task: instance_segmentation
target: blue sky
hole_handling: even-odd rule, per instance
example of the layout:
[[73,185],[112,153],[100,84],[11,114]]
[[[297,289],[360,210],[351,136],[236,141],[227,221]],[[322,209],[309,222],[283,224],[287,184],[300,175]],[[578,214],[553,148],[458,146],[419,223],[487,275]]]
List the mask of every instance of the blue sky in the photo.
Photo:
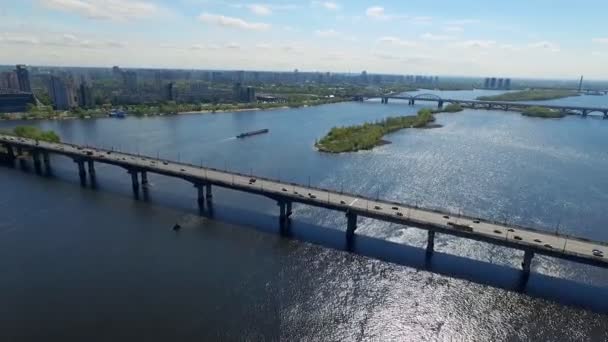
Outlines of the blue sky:
[[344,72],[413,73],[451,75],[533,77],[576,77],[584,73],[589,78],[608,79],[608,27],[605,23],[608,4],[606,0],[522,0],[500,1],[475,0],[331,1],[290,0],[282,1],[168,0],[0,0],[0,64],[20,63],[53,65],[103,66],[235,69],[330,71]]

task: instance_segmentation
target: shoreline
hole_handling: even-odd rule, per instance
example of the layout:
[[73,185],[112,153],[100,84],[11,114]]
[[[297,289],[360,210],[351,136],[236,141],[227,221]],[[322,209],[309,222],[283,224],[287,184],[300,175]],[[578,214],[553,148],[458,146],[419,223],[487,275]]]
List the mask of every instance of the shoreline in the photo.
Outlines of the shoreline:
[[[351,100],[345,100],[343,101],[339,101],[314,104],[307,104],[294,107],[287,105],[265,108],[258,107],[252,108],[224,109],[220,110],[209,110],[207,109],[199,111],[186,111],[174,113],[144,114],[140,116],[134,115],[127,115],[127,117],[144,118],[163,116],[192,115],[217,114],[263,111],[304,108],[320,106],[330,104],[348,102]],[[82,117],[74,115],[69,115],[63,116],[60,114],[56,116],[47,118],[41,118],[13,117],[16,115],[23,115],[23,113],[4,113],[0,115],[0,121],[40,121],[47,120],[52,121],[75,120],[108,119],[113,118],[108,115],[93,115]],[[123,118],[114,118],[117,119],[125,119]]]

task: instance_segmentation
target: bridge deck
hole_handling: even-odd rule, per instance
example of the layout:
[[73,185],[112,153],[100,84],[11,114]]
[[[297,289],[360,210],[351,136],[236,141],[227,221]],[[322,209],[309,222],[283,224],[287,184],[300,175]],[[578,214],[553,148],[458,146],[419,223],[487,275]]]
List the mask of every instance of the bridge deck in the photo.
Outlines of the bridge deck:
[[541,107],[550,109],[565,110],[576,110],[594,112],[604,112],[608,111],[608,107],[588,107],[572,105],[558,105],[538,103],[534,103],[534,101],[493,101],[471,100],[458,99],[436,98],[427,98],[423,97],[421,98],[413,96],[396,96],[384,96],[384,98],[402,100],[414,100],[419,101],[453,103],[472,104],[515,107],[516,108]]
[[[129,170],[145,171],[183,179],[194,184],[209,184],[265,196],[276,200],[299,203],[351,213],[361,216],[415,227],[532,252],[602,267],[608,267],[608,243],[555,234],[528,228],[468,217],[453,217],[450,213],[414,207],[406,204],[368,198],[360,195],[340,193],[332,190],[315,188],[256,177],[256,181],[251,183],[251,176],[147,157],[112,151],[82,147],[76,145],[41,142],[37,143],[32,140],[0,135],[0,143],[59,154],[77,159],[81,159],[116,165]],[[593,256],[594,249],[603,252],[604,257]]]

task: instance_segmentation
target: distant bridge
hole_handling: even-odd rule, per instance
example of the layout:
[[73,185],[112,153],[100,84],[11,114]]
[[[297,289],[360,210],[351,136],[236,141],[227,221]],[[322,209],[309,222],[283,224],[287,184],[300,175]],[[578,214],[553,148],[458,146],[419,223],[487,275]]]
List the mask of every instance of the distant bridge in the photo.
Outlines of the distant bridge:
[[276,202],[279,208],[279,226],[281,232],[285,232],[289,225],[293,202],[344,213],[347,219],[346,240],[350,244],[355,236],[358,216],[428,230],[427,255],[431,256],[434,250],[435,233],[445,234],[517,249],[524,252],[522,267],[525,275],[529,275],[532,258],[536,254],[540,254],[604,268],[608,268],[608,243],[542,231],[525,227],[460,215],[454,215],[446,211],[431,210],[396,202],[333,190],[295,184],[167,160],[115,151],[62,143],[51,143],[0,135],[0,157],[14,165],[17,160],[24,169],[30,160],[38,174],[51,174],[50,154],[60,155],[71,159],[77,164],[81,185],[86,187],[89,180],[93,187],[96,183],[95,163],[109,164],[123,169],[130,175],[134,197],[139,199],[140,185],[146,198],[148,189],[148,172],[184,180],[197,188],[199,209],[203,212],[212,206],[212,186],[263,196]]
[[[473,100],[451,99],[443,98],[434,94],[420,94],[416,95],[387,95],[379,97],[382,104],[388,104],[390,99],[408,101],[408,105],[415,105],[416,101],[433,102],[437,103],[437,108],[442,108],[446,104],[458,104],[465,108],[494,110],[515,111],[520,111],[533,107],[538,107],[556,110],[565,114],[586,116],[593,113],[598,113],[603,115],[603,117],[608,119],[608,107],[592,107],[565,105],[559,105],[537,104],[514,102],[502,101],[489,101]],[[364,97],[355,97],[354,99],[360,101],[366,100]]]

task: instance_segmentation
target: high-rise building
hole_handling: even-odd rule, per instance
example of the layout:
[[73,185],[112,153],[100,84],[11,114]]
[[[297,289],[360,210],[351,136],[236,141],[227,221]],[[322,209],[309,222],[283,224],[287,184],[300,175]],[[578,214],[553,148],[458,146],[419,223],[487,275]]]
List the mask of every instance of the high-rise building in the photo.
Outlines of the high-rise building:
[[71,103],[68,92],[68,88],[65,81],[60,78],[56,76],[50,76],[49,82],[48,86],[49,94],[56,110],[68,110],[70,107],[70,103]]
[[93,107],[94,103],[94,101],[92,93],[92,89],[87,83],[83,82],[82,82],[79,87],[78,92],[78,105],[83,108],[88,108]]
[[133,71],[126,71],[128,72],[123,72],[122,77],[123,75],[123,83],[125,88],[129,90],[133,91],[137,89],[137,73]]
[[499,78],[498,80],[497,89],[503,89],[504,87],[504,80],[503,78]]
[[0,74],[0,89],[5,89],[18,90],[20,89],[17,74],[14,72],[5,72]]
[[509,90],[511,89],[511,79],[509,78],[508,77],[505,81],[504,89]]
[[489,88],[494,89],[496,88],[497,80],[494,76],[492,79],[491,77],[490,86]]
[[247,87],[245,93],[244,100],[249,103],[254,102],[256,102],[256,93],[255,88],[251,87]]
[[362,71],[360,78],[361,83],[365,84],[369,83],[369,79],[368,76],[367,71]]
[[167,84],[165,88],[165,99],[168,101],[175,101],[176,97],[177,99],[176,88],[173,82],[171,82]]
[[490,78],[485,78],[484,87],[485,89],[489,89],[490,88],[490,84],[491,82]]
[[17,65],[16,68],[15,72],[18,78],[19,90],[23,92],[32,92],[30,82],[29,73],[25,65]]

